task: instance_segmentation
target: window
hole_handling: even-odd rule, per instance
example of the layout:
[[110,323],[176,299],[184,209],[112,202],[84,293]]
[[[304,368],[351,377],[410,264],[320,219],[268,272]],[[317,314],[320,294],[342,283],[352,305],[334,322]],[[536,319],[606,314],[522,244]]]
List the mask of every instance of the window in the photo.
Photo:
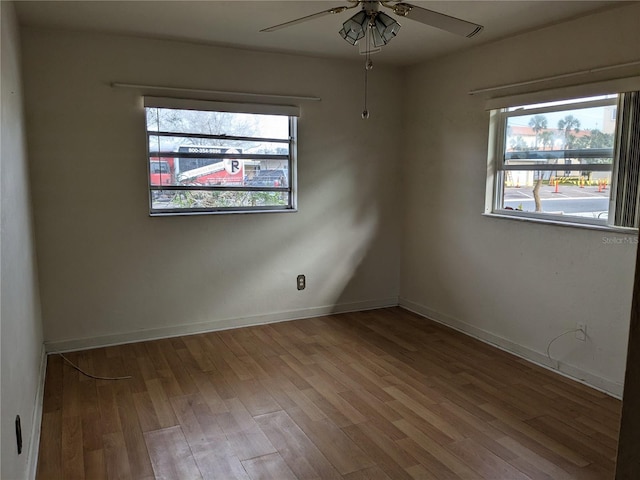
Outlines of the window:
[[501,108],[491,112],[488,194],[486,212],[522,218],[560,221],[564,223],[589,224],[613,227],[638,227],[638,176],[640,164],[640,146],[637,139],[640,132],[640,102],[637,92]]
[[295,159],[297,107],[239,104],[145,97],[149,194],[151,215],[175,215],[199,213],[290,211],[295,210]]

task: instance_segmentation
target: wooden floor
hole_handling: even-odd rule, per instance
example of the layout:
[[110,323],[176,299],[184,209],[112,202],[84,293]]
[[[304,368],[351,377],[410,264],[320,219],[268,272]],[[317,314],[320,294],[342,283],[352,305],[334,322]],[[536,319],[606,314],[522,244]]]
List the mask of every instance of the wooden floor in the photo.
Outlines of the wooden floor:
[[48,361],[38,472],[38,479],[235,479],[488,479],[613,479],[621,402],[401,309],[394,308],[274,324],[97,349],[67,355],[82,368],[102,376],[133,375],[133,380],[94,380],[81,375],[54,354]]

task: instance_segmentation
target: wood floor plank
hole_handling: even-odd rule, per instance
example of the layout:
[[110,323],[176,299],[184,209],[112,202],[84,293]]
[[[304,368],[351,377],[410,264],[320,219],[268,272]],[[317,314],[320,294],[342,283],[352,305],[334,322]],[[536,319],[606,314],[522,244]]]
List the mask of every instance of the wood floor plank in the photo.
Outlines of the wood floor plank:
[[157,419],[161,428],[165,428],[177,425],[177,420],[173,411],[168,396],[159,378],[145,381],[150,396]]
[[350,439],[347,435],[328,419],[312,421],[301,411],[292,410],[289,414],[300,428],[339,472],[343,475],[373,466],[376,463],[362,451],[360,447]]
[[47,365],[45,377],[45,386],[43,398],[43,413],[59,411],[62,409],[63,384],[63,366],[64,360],[58,355],[50,355],[47,359]]
[[546,430],[539,430],[516,418],[511,416],[509,412],[502,411],[496,406],[487,404],[481,407],[498,417],[499,421],[492,422],[492,425],[501,428],[500,425],[505,424],[509,427],[519,432],[523,435],[554,452],[579,467],[586,467],[590,462],[586,460],[583,456],[570,447],[548,435]]
[[188,395],[196,393],[198,389],[192,377],[186,369],[172,343],[169,339],[158,340],[158,347],[166,361],[180,389],[182,395]]
[[194,395],[172,398],[171,402],[197,466],[204,479],[249,479],[248,475],[234,451],[222,429],[200,395]]
[[[356,369],[353,364],[346,364],[335,358],[327,357],[326,361],[318,362],[318,365],[329,374],[337,378],[352,391],[361,389],[365,390],[382,402],[391,400],[391,397],[384,391],[384,387],[389,386],[386,382],[378,378],[374,382],[369,377]],[[331,352],[337,351],[335,349],[327,352],[327,355],[333,355]],[[370,372],[366,372],[370,375],[374,375]]]
[[134,477],[144,477],[153,474],[151,464],[140,425],[132,394],[130,390],[128,382],[125,380],[116,384],[115,388],[117,408],[127,453],[129,467]]
[[245,469],[252,480],[296,480],[296,477],[286,463],[278,453],[275,453],[246,460],[242,462]]
[[565,423],[549,417],[543,416],[525,422],[530,426],[546,432],[556,438],[569,448],[577,452],[590,463],[597,463],[605,466],[613,470],[615,467],[615,462],[616,450],[601,445],[597,445],[591,438],[583,434],[571,426]]
[[[117,346],[117,350],[119,353],[126,370],[126,375],[133,377],[128,380],[129,386],[132,393],[138,393],[146,391],[146,386],[144,383],[144,379],[139,367],[137,359],[138,351],[138,344],[126,344]],[[97,370],[89,370],[93,372]],[[99,381],[98,385],[102,384]]]
[[426,448],[410,437],[395,442],[404,450],[418,460],[423,468],[419,469],[412,467],[408,468],[409,473],[414,477],[417,473],[422,478],[436,479],[441,480],[460,480],[461,477],[455,473]]
[[584,416],[575,417],[574,422],[582,424],[589,427],[605,436],[614,442],[617,447],[618,433],[618,429],[615,425],[603,423],[597,421],[590,417]]
[[283,409],[258,380],[253,379],[249,380],[244,380],[236,382],[232,387],[236,393],[238,398],[249,412],[253,416],[274,412],[282,410]]
[[[68,364],[65,363],[63,370],[62,387],[63,392],[62,397],[62,415],[64,419],[78,415],[80,409],[78,392],[79,384],[79,372]],[[77,356],[70,352],[67,357],[73,362],[77,361]]]
[[419,462],[408,453],[400,447],[391,439],[378,430],[374,426],[366,424],[354,425],[342,429],[351,439],[356,444],[366,452],[369,456],[375,460],[377,466],[393,479],[411,479],[405,468],[417,465]]
[[453,405],[445,403],[431,407],[434,412],[450,424],[455,426],[461,433],[464,437],[473,440],[503,460],[508,461],[514,460],[516,456],[513,452],[506,448],[496,441],[496,439],[502,438],[504,434],[496,429],[479,429],[473,426],[478,424],[473,418],[461,409],[456,409]]
[[80,416],[69,416],[63,417],[62,430],[62,474],[64,478],[82,478],[84,474],[83,435],[82,437],[82,422]]
[[300,428],[289,416],[286,412],[282,411],[256,417],[257,422],[297,478],[340,479],[341,475]]
[[97,386],[98,405],[101,419],[102,430],[103,434],[121,432],[122,428],[119,417],[115,398],[114,383],[113,382]]
[[246,367],[228,347],[222,339],[218,331],[217,333],[207,334],[203,336],[203,343],[207,348],[207,356],[221,373],[223,373],[228,370],[233,373],[233,379],[248,380],[253,379],[253,375]]
[[215,367],[208,354],[208,350],[202,336],[194,335],[192,336],[185,337],[184,341],[185,345],[201,371],[206,372],[214,370]]
[[103,435],[104,451],[105,461],[107,473],[109,479],[128,479],[132,478],[131,470],[127,453],[127,449],[122,431]]
[[48,357],[37,480],[70,478],[150,480],[156,478],[248,479],[253,478],[347,479],[542,480],[603,480],[612,478],[620,414],[620,401],[400,308],[371,311],[357,312],[74,352],[67,356],[89,372],[103,376],[133,375],[130,380],[97,380],[84,376],[54,355]]
[[102,423],[98,412],[95,416],[81,419],[82,437],[82,446],[84,451],[87,452],[97,450],[102,450],[103,446],[102,440],[103,430]]
[[321,420],[328,417],[322,411],[304,392],[306,389],[301,391],[286,378],[277,380],[271,379],[261,381],[262,385],[268,390],[285,410],[289,410],[297,408],[301,409],[311,420]]
[[107,480],[107,473],[103,450],[94,450],[84,452],[84,471],[79,478],[84,478],[94,480]]
[[222,382],[227,383],[222,379],[214,381],[212,376],[204,372],[195,371],[188,374],[187,375],[191,377],[196,389],[185,395],[191,395],[199,393],[206,402],[213,413],[223,413],[229,411],[223,399],[220,395],[219,391],[214,385],[215,382],[220,388]]
[[535,478],[550,478],[554,480],[569,480],[573,477],[569,473],[548,460],[522,445],[512,438],[508,436],[504,436],[497,441],[518,456],[511,462],[524,462],[535,467],[539,471],[543,474]]
[[288,365],[283,359],[283,355],[279,356],[269,357],[264,357],[264,361],[272,368],[265,368],[269,373],[271,377],[275,377],[283,375],[301,391],[312,387],[305,379],[305,376],[297,372]]
[[469,480],[473,480],[478,478],[478,473],[471,469],[467,464],[463,462],[448,450],[441,446],[438,442],[434,441],[419,430],[403,419],[395,422],[396,426],[406,433],[408,437],[415,441],[423,449],[428,451],[440,462],[462,479]]
[[393,480],[394,477],[389,477],[382,469],[376,466],[362,470],[358,471],[348,474],[343,477],[346,480]]
[[343,398],[358,411],[359,411],[365,420],[364,422],[356,422],[360,424],[366,423],[373,425],[391,439],[397,439],[404,438],[406,435],[393,425],[393,422],[402,418],[400,414],[386,403],[381,402],[377,397],[370,395],[368,391],[358,390],[353,391],[341,392],[339,395]]
[[315,405],[334,423],[340,427],[364,422],[366,419],[363,415],[336,392],[329,389],[321,392],[313,388],[304,391],[305,395],[312,400]]
[[[61,410],[42,413],[44,414],[42,418],[39,454],[37,469],[37,478],[41,480],[62,478],[62,419]],[[57,402],[57,396],[51,395],[49,398]]]
[[403,404],[396,400],[386,403],[401,415],[400,420],[392,422],[406,437],[408,435],[402,429],[398,427],[397,421],[405,421],[410,423],[414,427],[434,441],[441,445],[445,445],[454,441],[456,441],[448,435],[437,428],[431,423],[426,420],[412,410],[408,408]]
[[133,393],[134,404],[141,429],[144,432],[161,429],[161,426],[148,390],[143,392]]
[[238,457],[241,461],[251,459],[257,457],[277,453],[274,447],[253,418],[238,399],[232,399],[227,401],[229,408],[229,412],[216,415],[216,419],[218,423],[222,428],[228,440],[233,447]]
[[476,442],[472,439],[469,438],[449,444],[446,448],[458,457],[478,475],[487,480],[492,480],[502,478],[507,478],[510,480],[530,480],[529,477]]
[[182,480],[200,480],[202,477],[191,452],[180,426],[175,426],[151,432],[146,432],[144,436],[153,468],[153,472],[156,479],[161,480],[181,479]]

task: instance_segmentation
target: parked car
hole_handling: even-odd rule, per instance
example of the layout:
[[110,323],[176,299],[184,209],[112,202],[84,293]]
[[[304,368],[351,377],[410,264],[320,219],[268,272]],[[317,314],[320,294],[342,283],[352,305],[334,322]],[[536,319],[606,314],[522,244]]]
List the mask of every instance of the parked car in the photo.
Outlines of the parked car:
[[244,184],[248,186],[269,187],[287,187],[287,176],[285,171],[280,169],[275,170],[261,170],[257,171],[255,176],[249,179]]

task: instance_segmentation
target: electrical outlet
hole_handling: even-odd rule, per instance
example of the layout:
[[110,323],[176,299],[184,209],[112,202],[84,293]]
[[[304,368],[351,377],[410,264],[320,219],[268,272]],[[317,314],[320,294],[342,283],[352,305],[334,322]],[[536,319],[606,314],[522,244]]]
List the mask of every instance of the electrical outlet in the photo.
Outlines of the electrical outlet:
[[297,278],[297,289],[300,290],[304,290],[306,286],[306,279],[305,275],[298,275]]
[[585,323],[578,322],[576,326],[576,331],[575,335],[576,339],[580,340],[581,341],[586,341],[587,331],[587,327]]

